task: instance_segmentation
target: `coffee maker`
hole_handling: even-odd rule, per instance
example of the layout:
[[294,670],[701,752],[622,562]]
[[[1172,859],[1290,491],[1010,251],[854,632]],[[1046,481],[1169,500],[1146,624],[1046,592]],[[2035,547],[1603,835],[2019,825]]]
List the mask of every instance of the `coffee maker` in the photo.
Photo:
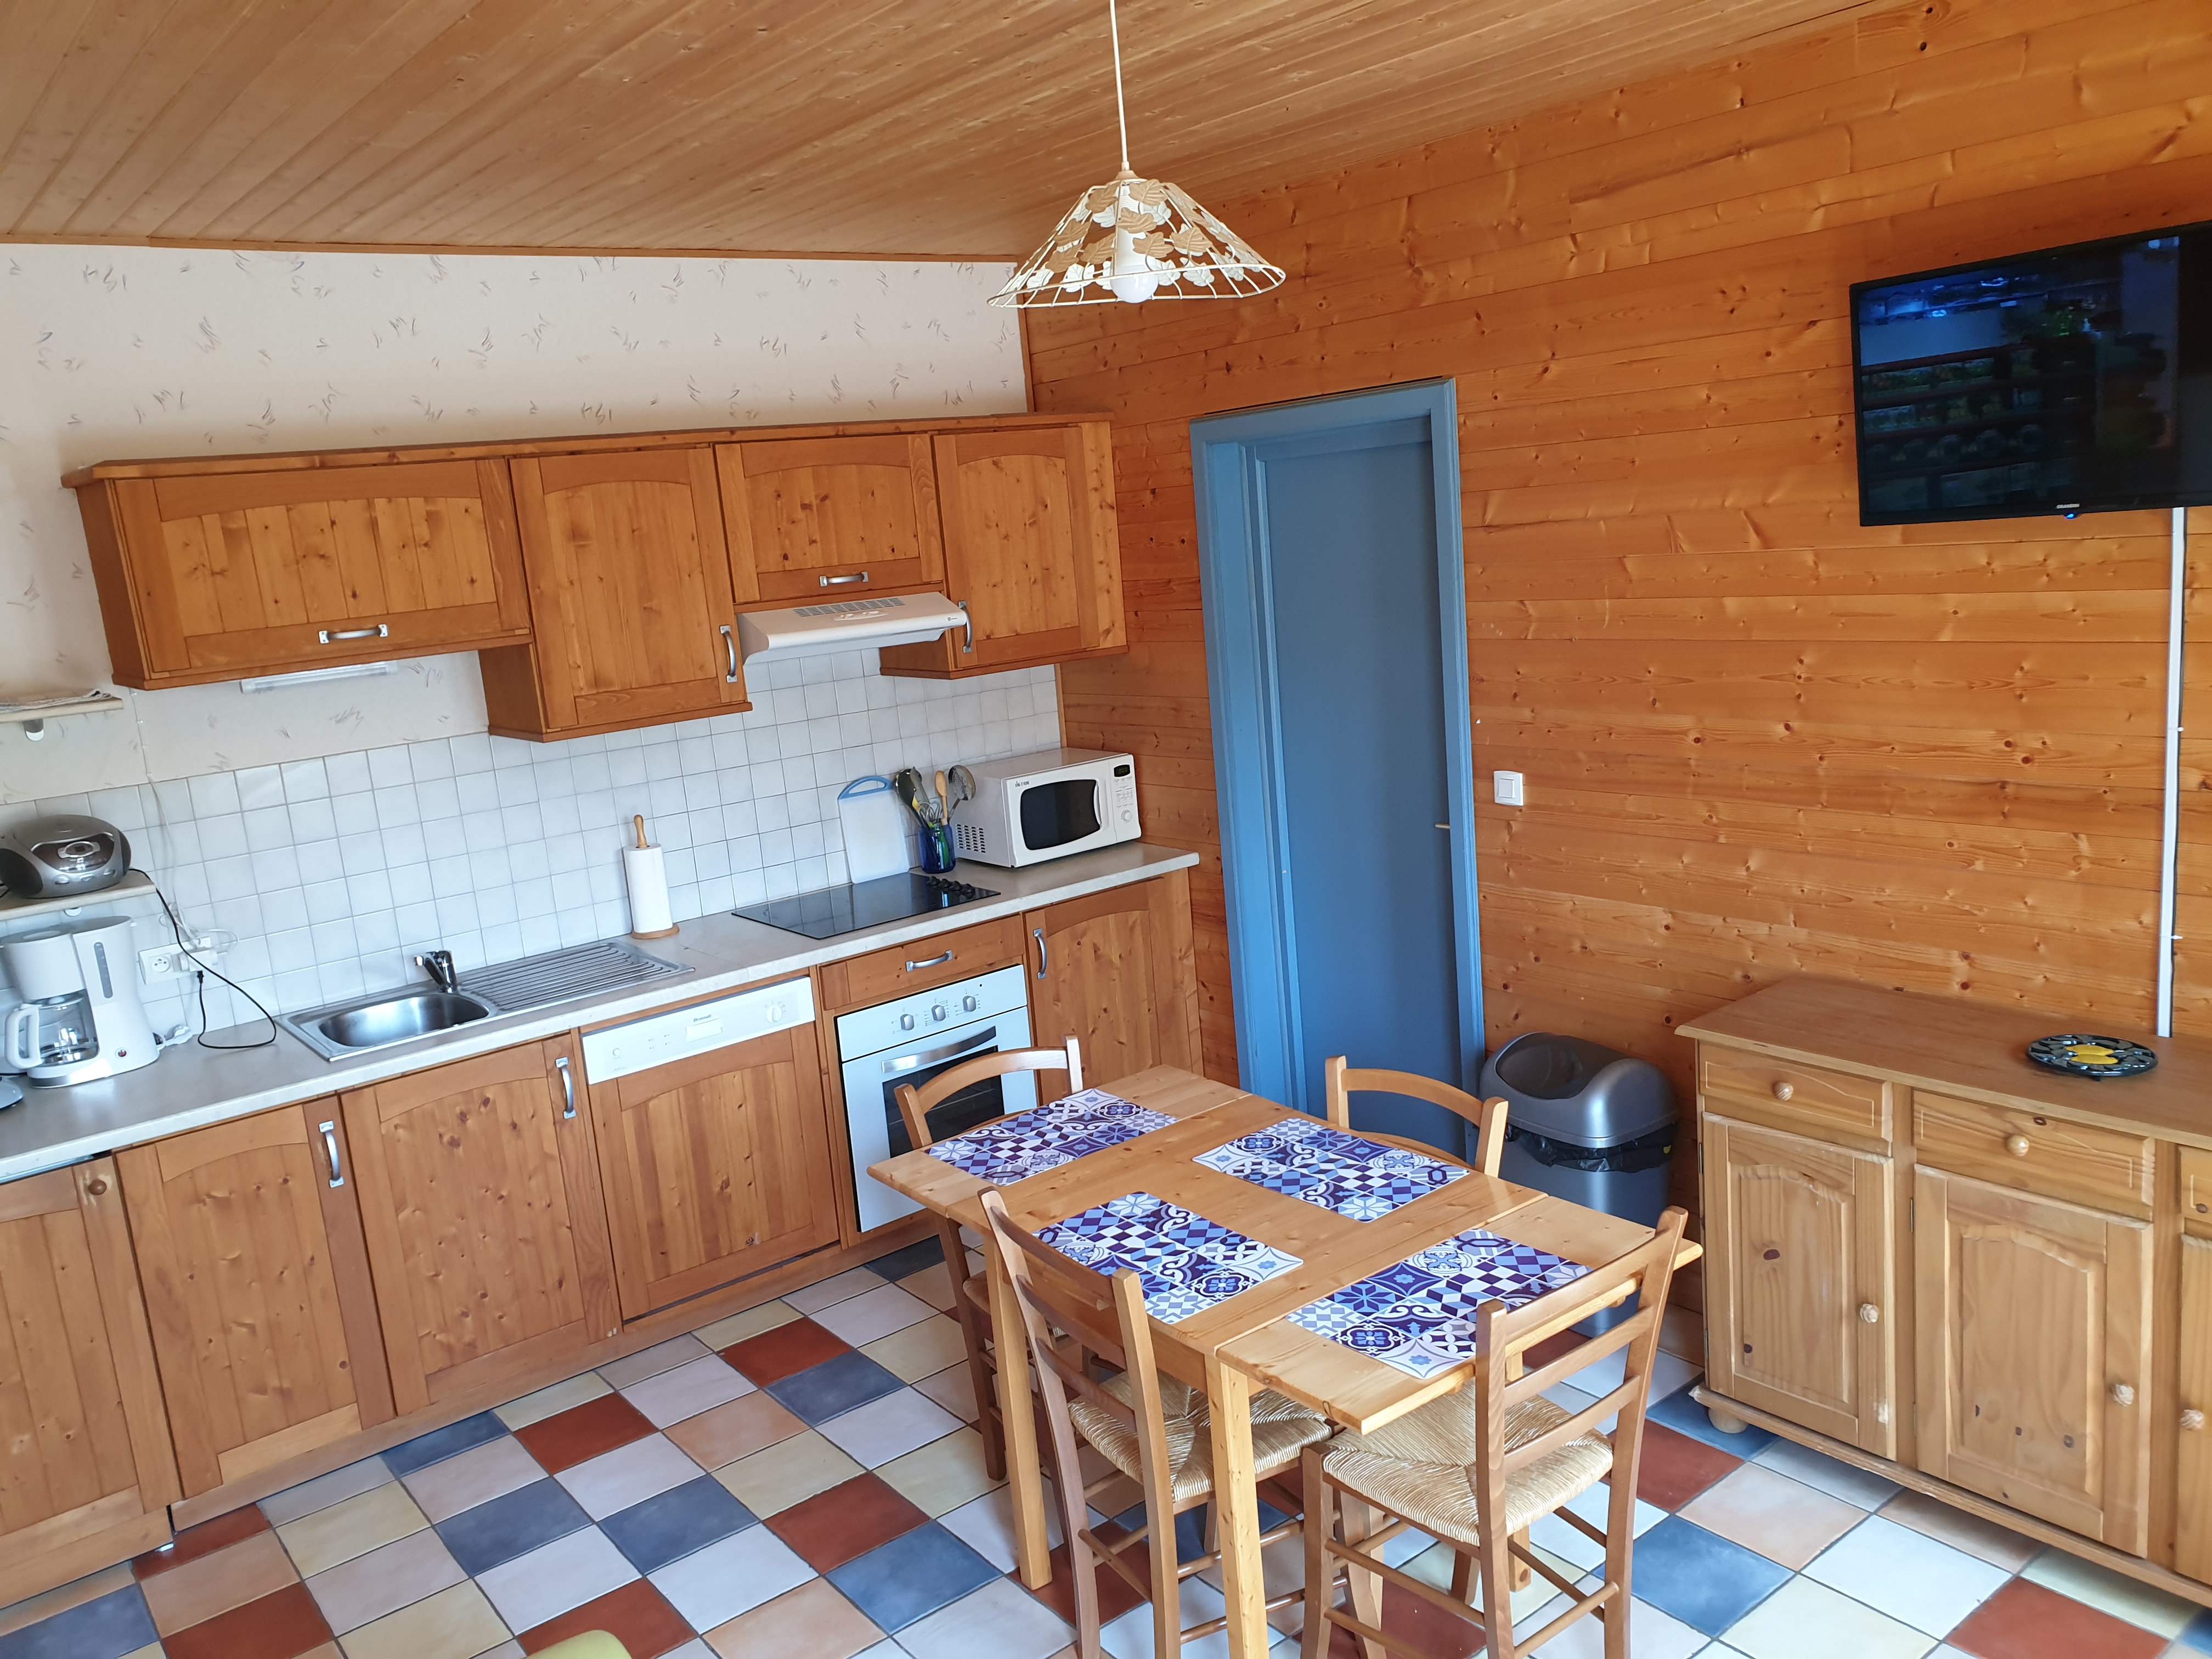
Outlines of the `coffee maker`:
[[127,918],[99,918],[64,923],[0,940],[0,964],[15,999],[0,1018],[0,1072],[19,1074],[32,1087],[59,1087],[120,1074],[153,1062],[160,1049],[138,997],[133,923]]

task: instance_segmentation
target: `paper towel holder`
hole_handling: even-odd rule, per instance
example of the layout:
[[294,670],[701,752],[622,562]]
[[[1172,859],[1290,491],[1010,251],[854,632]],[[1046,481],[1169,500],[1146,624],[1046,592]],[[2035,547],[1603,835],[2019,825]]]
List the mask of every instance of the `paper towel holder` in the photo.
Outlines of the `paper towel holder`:
[[[635,848],[626,849],[625,874],[629,889],[630,904],[634,920],[640,908],[637,884],[641,876],[656,882],[659,890],[659,904],[653,907],[665,915],[668,909],[665,875],[657,859],[649,861],[631,860],[627,853],[659,852],[647,845],[642,816],[634,814]],[[667,927],[641,931],[634,927],[629,937],[641,939],[663,939],[678,934],[681,926],[672,921]],[[640,866],[650,862],[649,876]]]

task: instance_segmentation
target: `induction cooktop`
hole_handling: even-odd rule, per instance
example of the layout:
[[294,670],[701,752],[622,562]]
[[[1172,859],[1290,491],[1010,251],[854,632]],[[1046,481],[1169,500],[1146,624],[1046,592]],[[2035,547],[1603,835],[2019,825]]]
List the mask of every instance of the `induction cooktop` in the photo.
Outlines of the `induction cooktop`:
[[733,909],[734,915],[815,939],[825,939],[998,896],[997,892],[953,878],[911,872],[852,884]]

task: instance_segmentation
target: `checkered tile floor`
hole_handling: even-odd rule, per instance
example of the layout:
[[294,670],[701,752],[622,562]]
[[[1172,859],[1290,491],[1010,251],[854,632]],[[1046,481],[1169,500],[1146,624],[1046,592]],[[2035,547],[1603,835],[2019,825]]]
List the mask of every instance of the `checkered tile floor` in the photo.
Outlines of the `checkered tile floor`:
[[[532,1653],[580,1630],[611,1629],[638,1659],[1053,1659],[1072,1642],[1067,1571],[1036,1596],[1014,1578],[1006,1490],[985,1477],[946,1273],[933,1241],[451,1426],[186,1532],[171,1547],[0,1611],[0,1659],[479,1659]],[[1679,1392],[1655,1407],[1641,1482],[1632,1636],[1637,1659],[2137,1659],[2212,1652],[2212,1615],[1755,1431],[1725,1437]],[[1385,1613],[1443,1659],[1472,1654],[1477,1634],[1390,1590]],[[1102,1584],[1114,1659],[1152,1659],[1146,1614],[1110,1576]],[[1449,1554],[1415,1534],[1394,1545],[1394,1559],[1424,1580],[1446,1582]],[[1577,1570],[1595,1564],[1587,1540],[1554,1520],[1535,1529],[1535,1544]],[[1599,1635],[1587,1620],[1544,1650],[1548,1659],[1593,1659]],[[1184,1587],[1187,1622],[1219,1610],[1218,1590],[1198,1578]],[[1550,1616],[1534,1591],[1517,1611],[1525,1631]],[[1692,1374],[1669,1357],[1661,1382],[1679,1389]],[[1270,1580],[1297,1571],[1294,1552],[1270,1560]],[[1218,1636],[1189,1649],[1195,1659],[1220,1659]],[[1602,1488],[1577,1505],[1601,1516]]]

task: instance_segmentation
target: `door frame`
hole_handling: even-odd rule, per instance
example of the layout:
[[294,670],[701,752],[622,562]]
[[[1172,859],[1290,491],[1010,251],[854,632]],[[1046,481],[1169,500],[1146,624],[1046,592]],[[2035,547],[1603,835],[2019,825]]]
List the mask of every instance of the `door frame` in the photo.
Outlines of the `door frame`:
[[1280,733],[1263,463],[1308,453],[1337,453],[1423,438],[1431,445],[1443,679],[1450,872],[1459,991],[1461,1088],[1476,1089],[1485,1048],[1477,895],[1471,699],[1454,381],[1446,379],[1335,395],[1193,421],[1191,436],[1206,651],[1241,1086],[1308,1110],[1298,1058],[1303,1048],[1292,915],[1287,787]]

